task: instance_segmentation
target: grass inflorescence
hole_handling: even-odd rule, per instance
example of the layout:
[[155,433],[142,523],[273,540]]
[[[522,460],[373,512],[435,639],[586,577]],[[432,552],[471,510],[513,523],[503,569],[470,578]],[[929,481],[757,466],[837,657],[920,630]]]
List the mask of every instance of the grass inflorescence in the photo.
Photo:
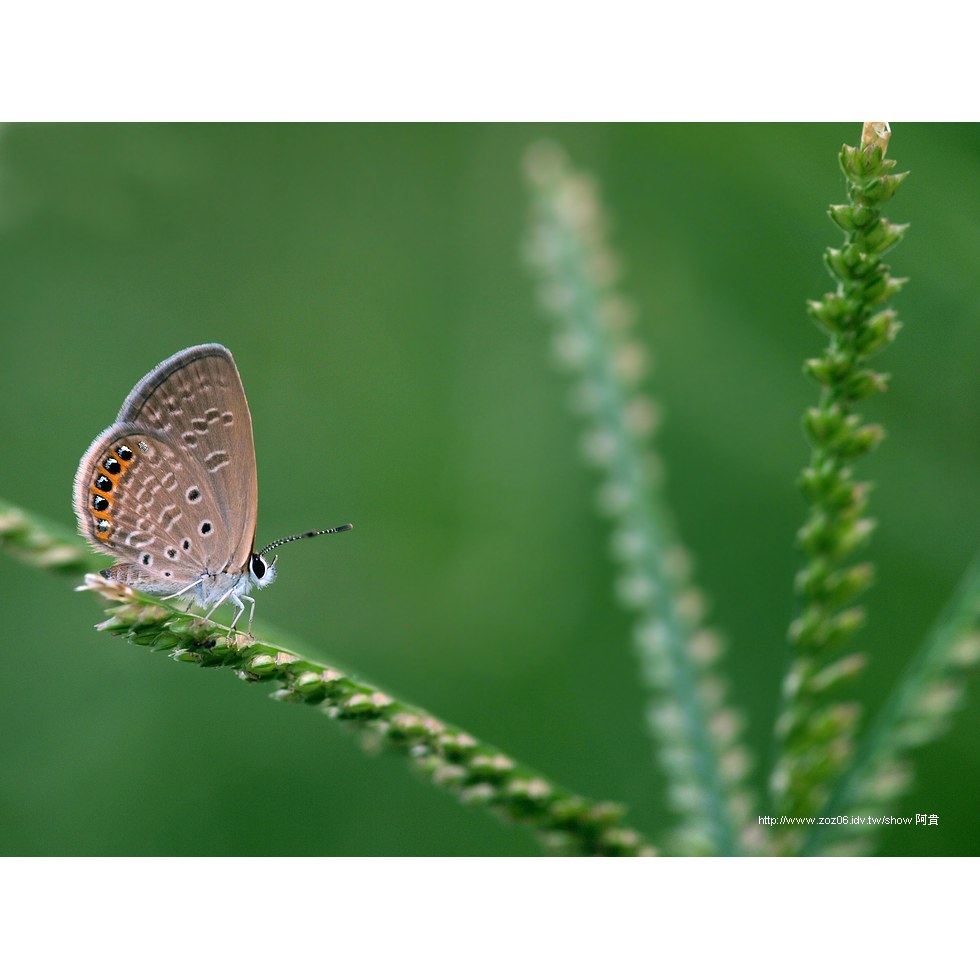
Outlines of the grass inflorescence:
[[886,123],[866,124],[859,147],[844,146],[838,158],[847,185],[848,203],[832,206],[828,215],[844,235],[843,245],[825,250],[825,265],[836,282],[835,290],[808,304],[808,313],[829,339],[822,356],[806,361],[805,371],[820,387],[819,402],[804,416],[804,429],[812,448],[810,459],[799,480],[808,504],[807,518],[797,537],[805,560],[795,582],[799,610],[788,631],[794,654],[784,685],[782,709],[776,725],[779,753],[770,783],[775,810],[795,818],[816,815],[853,752],[861,710],[858,703],[845,697],[848,687],[864,668],[866,656],[850,649],[850,642],[865,620],[864,610],[858,601],[874,580],[873,564],[854,558],[867,545],[875,524],[866,514],[870,485],[855,478],[854,465],[880,443],[885,433],[879,425],[865,422],[856,409],[859,402],[885,389],[889,378],[867,366],[870,359],[887,348],[901,326],[893,309],[884,305],[901,288],[902,280],[893,277],[882,256],[900,241],[907,227],[890,223],[881,213],[908,175],[890,173],[896,164],[885,157],[890,133]]

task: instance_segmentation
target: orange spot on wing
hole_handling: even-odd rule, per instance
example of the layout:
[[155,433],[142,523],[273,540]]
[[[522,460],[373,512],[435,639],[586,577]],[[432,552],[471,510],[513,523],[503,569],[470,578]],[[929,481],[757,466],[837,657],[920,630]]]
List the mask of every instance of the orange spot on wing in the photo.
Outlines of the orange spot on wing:
[[[119,482],[124,476],[136,458],[135,450],[126,443],[120,443],[105,452],[93,476],[89,489],[89,510],[93,520],[93,534],[102,541],[107,541],[112,533],[111,520],[103,531],[99,529],[99,522],[108,519],[112,511],[112,499]],[[96,497],[105,499],[107,506],[97,510],[94,504]],[[111,489],[95,485],[101,476],[110,482]]]

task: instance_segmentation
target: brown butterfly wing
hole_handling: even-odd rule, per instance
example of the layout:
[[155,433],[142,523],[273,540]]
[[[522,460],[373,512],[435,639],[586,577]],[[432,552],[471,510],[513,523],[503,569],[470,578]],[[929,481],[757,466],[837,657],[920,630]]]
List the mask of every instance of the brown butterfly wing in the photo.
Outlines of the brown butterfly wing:
[[222,513],[207,480],[207,474],[196,461],[175,451],[160,434],[119,422],[98,437],[82,460],[76,480],[74,502],[79,524],[96,548],[118,559],[112,577],[147,591],[174,591],[198,579],[206,571],[222,570],[227,561],[227,544]]
[[230,352],[220,345],[204,345],[179,352],[149,373],[127,398],[115,424],[97,438],[81,461],[75,483],[74,504],[80,527],[98,549],[119,559],[116,577],[149,591],[158,586],[162,592],[197,580],[203,572],[237,571],[244,569],[253,545],[257,506],[257,482],[250,415],[240,379]]

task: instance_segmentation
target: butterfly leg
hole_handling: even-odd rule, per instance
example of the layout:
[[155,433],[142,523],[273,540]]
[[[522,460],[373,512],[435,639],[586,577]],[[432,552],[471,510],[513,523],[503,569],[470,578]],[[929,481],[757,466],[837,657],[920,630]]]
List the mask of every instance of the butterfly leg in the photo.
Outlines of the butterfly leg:
[[234,602],[238,609],[229,631],[229,635],[234,630],[234,626],[244,610],[244,607],[234,594],[234,587],[226,592],[212,605],[203,618],[203,622],[215,622],[210,618],[218,609],[222,604],[230,598]]
[[168,601],[177,598],[201,584],[204,581],[205,575],[200,578],[192,582],[175,593],[161,597],[164,601]]
[[253,637],[252,626],[254,618],[255,606],[255,600],[251,595],[243,594],[241,598],[251,603],[248,627],[248,636]]
[[[230,597],[237,609],[229,629],[229,637],[234,631],[237,623],[245,609],[242,599],[248,599],[252,604],[252,610],[254,614],[254,601],[251,597],[232,594]],[[251,635],[251,617],[250,615],[249,626],[249,635]]]

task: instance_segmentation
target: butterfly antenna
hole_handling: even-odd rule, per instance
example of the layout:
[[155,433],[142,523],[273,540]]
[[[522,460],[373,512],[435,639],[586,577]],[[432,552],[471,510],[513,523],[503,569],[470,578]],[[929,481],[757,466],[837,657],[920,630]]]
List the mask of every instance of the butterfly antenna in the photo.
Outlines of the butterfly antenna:
[[325,534],[331,534],[351,530],[354,526],[350,523],[329,529],[319,530],[313,530],[300,534],[279,539],[266,546],[260,551],[256,553],[260,556],[286,543],[306,538],[310,538]]

